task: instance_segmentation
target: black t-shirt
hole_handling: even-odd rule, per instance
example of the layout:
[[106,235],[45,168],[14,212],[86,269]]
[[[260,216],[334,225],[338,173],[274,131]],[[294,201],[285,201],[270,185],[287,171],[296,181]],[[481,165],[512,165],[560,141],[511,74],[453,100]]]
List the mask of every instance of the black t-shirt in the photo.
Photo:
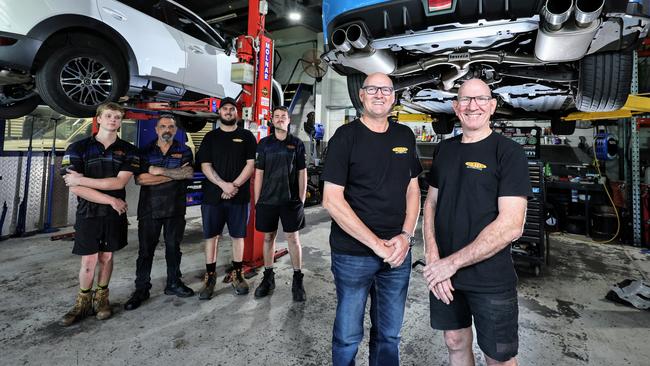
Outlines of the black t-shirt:
[[[498,198],[505,196],[522,196],[527,197],[532,195],[527,160],[522,147],[513,141],[494,132],[483,140],[473,143],[461,143],[462,135],[443,141],[436,147],[433,164],[428,177],[429,184],[438,190],[438,196],[435,215],[435,236],[441,259],[447,257],[471,243],[485,227],[495,220],[498,214]],[[512,260],[510,244],[493,256],[483,261],[461,269],[452,278],[453,287],[459,288],[488,290],[491,288],[498,289],[515,286],[517,279]]]
[[[138,207],[138,219],[149,218],[158,219],[176,216],[184,216],[186,211],[186,197],[188,180],[174,180],[156,185],[141,185]],[[140,150],[141,173],[147,173],[150,166],[154,166],[169,169],[176,169],[187,165],[191,166],[193,159],[192,151],[185,145],[175,140],[164,155],[157,144],[157,139]]]
[[262,139],[257,146],[257,153],[255,163],[256,168],[264,171],[261,191],[258,203],[272,205],[283,205],[289,203],[300,202],[298,178],[298,171],[306,168],[306,163],[305,148],[303,142],[295,136],[289,134],[285,140],[278,140],[273,134]]
[[[411,179],[417,177],[422,171],[416,152],[415,138],[410,128],[396,123],[390,123],[386,132],[382,133],[373,132],[358,119],[348,124],[339,127],[328,144],[328,153],[322,176],[323,180],[344,187],[344,197],[355,213],[370,230],[382,239],[389,239],[401,233],[406,214],[406,191]],[[333,252],[355,255],[375,255],[371,249],[355,239],[338,226],[336,222],[332,220],[330,243]]]
[[[67,167],[89,178],[99,179],[116,177],[120,171],[139,172],[140,168],[139,157],[135,146],[119,138],[107,148],[93,136],[73,143],[67,149],[62,161],[61,174],[65,174]],[[118,214],[110,205],[95,203],[78,197],[77,215],[86,218],[100,217]],[[125,200],[126,192],[123,188],[118,190],[96,190],[108,195]]]
[[[250,131],[238,127],[237,129],[231,132],[226,132],[219,128],[206,134],[197,153],[196,162],[200,169],[201,163],[211,163],[216,172],[224,181],[231,182],[235,180],[245,167],[247,160],[254,160],[256,149],[256,139]],[[214,205],[218,204],[221,200],[222,189],[205,178],[203,185],[203,202]],[[240,203],[246,203],[250,201],[250,192],[249,179],[244,184],[240,186],[238,192],[230,201]]]

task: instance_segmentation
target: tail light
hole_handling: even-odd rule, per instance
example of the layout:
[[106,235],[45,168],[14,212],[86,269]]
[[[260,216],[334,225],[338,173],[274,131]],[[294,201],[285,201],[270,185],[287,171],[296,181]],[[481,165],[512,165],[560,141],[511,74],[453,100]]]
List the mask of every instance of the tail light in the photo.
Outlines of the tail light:
[[453,5],[453,0],[428,0],[428,8],[429,12],[436,12],[438,11],[451,9]]

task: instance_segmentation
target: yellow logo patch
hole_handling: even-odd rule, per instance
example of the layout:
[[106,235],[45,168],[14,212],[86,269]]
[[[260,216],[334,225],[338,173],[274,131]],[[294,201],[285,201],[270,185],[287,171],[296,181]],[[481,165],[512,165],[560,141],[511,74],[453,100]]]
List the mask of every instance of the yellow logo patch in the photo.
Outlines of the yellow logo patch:
[[391,150],[395,153],[398,154],[406,154],[408,152],[408,148],[404,147],[395,147]]
[[71,163],[70,155],[64,155],[64,157],[62,159],[62,165],[70,165]]
[[239,143],[243,142],[243,140],[238,138],[232,139],[233,142],[237,142]]
[[477,162],[465,162],[465,164],[467,167],[468,168],[477,170],[481,171],[486,168],[487,168],[487,166],[481,163]]

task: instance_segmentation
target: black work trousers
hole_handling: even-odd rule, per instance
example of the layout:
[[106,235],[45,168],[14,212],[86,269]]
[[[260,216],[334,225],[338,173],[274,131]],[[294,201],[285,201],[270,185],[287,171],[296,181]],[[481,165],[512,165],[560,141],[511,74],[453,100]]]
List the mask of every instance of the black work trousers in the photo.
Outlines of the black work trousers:
[[165,256],[167,267],[167,286],[175,284],[179,281],[181,256],[180,244],[184,234],[185,224],[185,220],[184,216],[176,216],[172,217],[159,219],[147,218],[141,218],[138,223],[139,251],[136,263],[136,277],[135,284],[137,290],[149,290],[151,287],[151,272],[155,249],[159,241],[161,230],[162,228],[165,245]]

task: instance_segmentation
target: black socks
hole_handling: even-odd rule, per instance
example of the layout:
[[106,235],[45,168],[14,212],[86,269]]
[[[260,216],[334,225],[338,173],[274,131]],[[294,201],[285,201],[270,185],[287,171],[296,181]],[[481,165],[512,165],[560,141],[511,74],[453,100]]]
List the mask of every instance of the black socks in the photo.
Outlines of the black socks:
[[206,264],[206,272],[210,273],[214,273],[216,270],[216,263],[217,262],[213,263]]

